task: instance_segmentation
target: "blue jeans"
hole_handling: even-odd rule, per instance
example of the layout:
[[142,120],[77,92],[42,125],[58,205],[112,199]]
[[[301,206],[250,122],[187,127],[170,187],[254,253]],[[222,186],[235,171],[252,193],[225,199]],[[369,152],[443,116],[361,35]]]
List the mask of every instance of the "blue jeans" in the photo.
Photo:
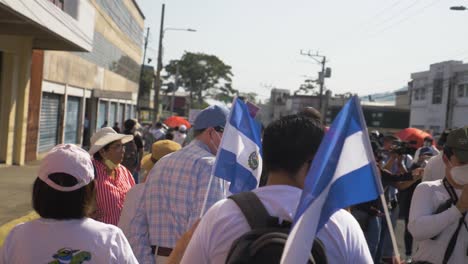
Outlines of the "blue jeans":
[[374,260],[374,262],[379,263],[375,261],[377,251],[379,244],[381,233],[382,218],[377,216],[370,216],[367,212],[359,210],[353,210],[352,213],[353,215],[360,224],[363,230],[364,235],[366,239],[371,255]]
[[[385,217],[382,217],[382,223],[381,234],[378,248],[377,249],[376,254],[375,263],[380,263],[381,258],[384,257],[392,257],[394,253],[394,249],[393,248],[390,234],[386,219]],[[399,210],[398,206],[396,206],[396,207],[389,211],[392,226],[395,230],[397,218],[398,218]]]
[[376,260],[379,243],[381,237],[382,225],[382,218],[377,216],[371,216],[369,219],[368,223],[368,227],[365,233],[365,237],[372,257],[375,263],[379,263]]

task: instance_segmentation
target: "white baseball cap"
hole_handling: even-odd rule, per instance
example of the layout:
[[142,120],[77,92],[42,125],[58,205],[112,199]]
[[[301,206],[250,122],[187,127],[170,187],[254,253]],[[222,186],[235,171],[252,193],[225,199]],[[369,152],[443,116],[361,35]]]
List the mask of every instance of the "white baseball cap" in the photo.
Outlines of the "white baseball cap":
[[91,138],[91,147],[89,151],[89,155],[93,155],[105,146],[110,143],[118,140],[122,140],[123,145],[124,144],[133,140],[134,136],[132,135],[118,134],[115,130],[110,127],[104,127],[95,133]]
[[187,131],[187,127],[184,125],[180,125],[179,127],[179,131],[182,132],[186,132]]
[[[94,178],[94,169],[90,155],[86,151],[75,145],[71,144],[61,144],[56,146],[51,150],[48,153],[42,161],[38,173],[38,177],[53,189],[64,192],[69,192],[77,190],[89,184]],[[67,187],[59,185],[50,179],[48,176],[55,173],[65,173],[75,177],[78,183],[76,185]]]

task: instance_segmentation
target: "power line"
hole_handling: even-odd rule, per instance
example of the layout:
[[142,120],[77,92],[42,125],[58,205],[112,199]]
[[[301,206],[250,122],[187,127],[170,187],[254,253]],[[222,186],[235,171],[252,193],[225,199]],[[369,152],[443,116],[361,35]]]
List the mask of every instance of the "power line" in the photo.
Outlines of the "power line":
[[429,4],[425,6],[420,9],[416,10],[416,12],[410,14],[402,19],[399,20],[395,23],[391,24],[388,26],[379,31],[369,37],[373,37],[377,36],[382,33],[387,31],[395,26],[400,24],[408,20],[424,13],[423,11],[427,10],[430,7],[434,5],[441,0],[436,0],[429,3]]

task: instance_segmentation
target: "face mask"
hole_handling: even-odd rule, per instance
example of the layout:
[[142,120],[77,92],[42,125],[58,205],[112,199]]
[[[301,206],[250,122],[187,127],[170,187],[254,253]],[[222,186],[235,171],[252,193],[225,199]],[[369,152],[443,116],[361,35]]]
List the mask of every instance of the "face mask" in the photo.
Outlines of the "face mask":
[[105,165],[111,170],[113,170],[117,168],[118,166],[118,165],[114,163],[110,160],[109,159],[105,159],[104,162]]
[[451,171],[451,175],[454,182],[459,185],[467,185],[468,183],[468,165],[462,165],[464,166],[460,166],[452,167]]
[[[210,142],[213,146],[214,150],[215,148],[215,153],[212,153],[216,155],[218,151],[218,148],[214,142],[211,138],[210,136]],[[219,142],[221,142],[221,138],[215,130],[215,133],[217,136],[219,140]]]

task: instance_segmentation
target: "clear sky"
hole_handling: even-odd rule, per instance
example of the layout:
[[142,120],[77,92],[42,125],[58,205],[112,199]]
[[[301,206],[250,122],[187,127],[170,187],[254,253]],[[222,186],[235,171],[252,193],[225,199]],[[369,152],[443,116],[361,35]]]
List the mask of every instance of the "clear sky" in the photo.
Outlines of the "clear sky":
[[215,55],[233,67],[233,87],[244,92],[255,91],[263,99],[269,97],[268,86],[296,90],[308,75],[316,78],[320,67],[316,62],[300,54],[300,50],[315,52],[328,56],[328,66],[332,68],[332,77],[326,80],[326,87],[336,93],[352,92],[362,95],[371,93],[396,90],[406,85],[412,72],[426,71],[431,63],[449,60],[468,60],[468,11],[450,11],[449,6],[468,5],[468,0],[291,0],[287,1],[269,0],[137,0],[146,18],[145,26],[151,28],[148,56],[156,60],[162,2],[166,4],[165,27],[194,28],[198,32],[167,31],[164,40],[164,63],[180,57],[184,51],[201,52]]

